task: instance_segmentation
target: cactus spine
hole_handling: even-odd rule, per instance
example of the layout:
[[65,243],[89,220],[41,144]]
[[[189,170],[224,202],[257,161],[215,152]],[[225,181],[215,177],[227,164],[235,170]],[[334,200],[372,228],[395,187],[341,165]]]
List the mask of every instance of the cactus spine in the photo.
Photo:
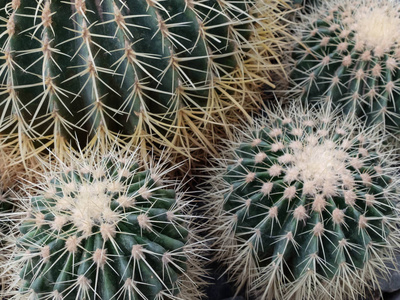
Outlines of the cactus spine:
[[280,18],[279,8],[284,2],[280,0],[254,1],[203,1],[181,0],[156,1],[150,0],[120,1],[115,0],[95,1],[76,0],[71,2],[48,0],[3,0],[1,14],[1,77],[2,87],[0,103],[0,132],[12,135],[15,139],[5,136],[8,143],[16,142],[25,157],[36,147],[40,150],[53,144],[59,154],[66,151],[72,139],[78,136],[81,146],[109,138],[146,146],[165,145],[188,157],[192,148],[212,149],[213,145],[208,141],[216,135],[210,124],[229,124],[238,112],[246,113],[260,101],[260,94],[257,90],[261,84],[272,84],[268,79],[270,70],[280,68],[270,61],[279,59],[278,49],[282,42],[277,36],[285,30],[275,22]]
[[355,1],[341,0],[327,1],[317,8],[313,9],[313,14],[303,16],[303,20],[298,30],[302,37],[301,43],[294,49],[294,58],[296,66],[291,76],[295,84],[295,89],[301,89],[304,101],[313,103],[331,101],[336,105],[343,107],[345,113],[352,113],[365,118],[368,124],[376,124],[383,123],[388,130],[394,133],[398,132],[400,127],[399,60],[400,56],[399,45],[400,40],[398,34],[393,33],[400,31],[400,7],[398,3],[390,0],[377,1],[363,0]]
[[[192,242],[195,236],[189,211],[189,202],[182,203],[182,195],[177,186],[164,177],[171,170],[165,170],[160,163],[141,167],[136,154],[111,152],[106,158],[100,158],[96,155],[74,158],[67,164],[56,164],[43,177],[44,181],[36,186],[30,199],[24,199],[28,215],[19,226],[21,233],[15,242],[20,249],[14,252],[15,263],[10,266],[14,271],[14,283],[11,279],[6,295],[12,299],[102,299],[197,299],[201,294],[200,289],[202,282],[198,254],[199,242]],[[14,288],[19,285],[19,291]]]
[[228,145],[232,157],[220,161],[220,165],[211,180],[213,186],[210,205],[215,214],[215,234],[218,239],[219,258],[223,261],[228,273],[236,280],[238,289],[245,286],[253,299],[355,299],[368,288],[377,289],[377,271],[385,268],[383,262],[393,260],[393,248],[400,245],[396,222],[400,221],[392,201],[399,199],[394,189],[400,178],[392,170],[390,153],[381,152],[378,135],[334,114],[316,109],[302,112],[295,101],[289,112],[269,112],[267,117],[250,128],[245,129],[236,146]]

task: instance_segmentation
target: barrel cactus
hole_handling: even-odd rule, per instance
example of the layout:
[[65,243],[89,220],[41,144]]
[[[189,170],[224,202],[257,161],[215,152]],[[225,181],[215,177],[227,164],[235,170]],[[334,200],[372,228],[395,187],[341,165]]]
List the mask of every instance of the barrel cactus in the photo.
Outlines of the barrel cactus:
[[399,180],[399,175],[393,172],[390,153],[383,151],[377,134],[335,114],[318,109],[302,111],[296,101],[287,112],[269,112],[268,117],[244,130],[233,149],[231,144],[227,146],[231,156],[219,161],[211,180],[210,206],[215,215],[213,235],[217,238],[218,257],[226,265],[226,270],[237,283],[239,289],[246,286],[251,299],[356,299],[368,289],[379,289],[377,277],[386,273],[384,262],[394,259],[394,248],[400,242],[396,224],[399,220],[393,200],[399,200],[395,188]]
[[291,74],[296,89],[301,91],[304,101],[313,103],[330,101],[344,109],[345,113],[352,113],[365,118],[368,124],[383,124],[388,132],[395,133],[400,130],[400,75],[399,66],[400,52],[399,47],[400,37],[397,33],[400,29],[400,6],[398,1],[384,0],[380,1],[366,0],[351,1],[347,0],[336,0],[334,1],[325,1],[323,5],[313,9],[313,14],[303,16],[303,20],[297,29],[301,36],[301,42],[295,47],[293,57],[295,61],[295,69]]
[[280,24],[284,0],[230,1],[202,1],[180,0],[156,1],[138,0],[132,1],[108,0],[104,1],[2,0],[0,36],[1,55],[0,132],[7,141],[21,150],[23,157],[52,146],[62,155],[78,139],[80,148],[109,138],[120,143],[127,142],[143,146],[167,146],[179,154],[189,156],[193,149],[213,150],[211,141],[221,129],[226,133],[230,126],[214,128],[213,124],[228,125],[237,113],[245,114],[261,102],[260,86],[264,84],[274,85],[270,80],[270,70],[279,69],[279,51],[283,46],[284,26]]
[[6,296],[17,299],[166,299],[196,299],[200,297],[202,282],[199,261],[199,251],[201,243],[197,241],[189,210],[190,202],[183,202],[178,185],[171,182],[164,176],[171,170],[163,168],[161,164],[140,165],[136,154],[111,152],[108,156],[101,158],[95,155],[74,158],[67,164],[56,164],[43,176],[44,180],[33,189],[32,196],[24,202],[29,215],[20,224],[18,238],[15,242],[19,250],[14,250],[15,263],[9,263],[15,275],[9,281]]

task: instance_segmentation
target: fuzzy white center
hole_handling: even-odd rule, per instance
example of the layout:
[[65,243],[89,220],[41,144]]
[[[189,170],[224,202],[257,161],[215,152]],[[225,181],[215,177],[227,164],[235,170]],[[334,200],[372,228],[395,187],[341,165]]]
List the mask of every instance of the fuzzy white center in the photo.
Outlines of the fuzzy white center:
[[340,175],[346,173],[346,152],[336,148],[330,143],[326,143],[314,146],[310,145],[306,145],[301,149],[294,151],[293,167],[298,170],[299,178],[302,181],[318,183],[318,186],[322,186],[327,183],[334,184],[338,179],[338,174],[340,178]]
[[356,33],[356,41],[363,43],[365,47],[372,49],[381,48],[385,51],[388,50],[400,41],[399,31],[400,33],[400,17],[398,11],[390,4],[383,5],[380,7],[376,7],[376,4],[369,8],[367,4],[363,8],[359,8],[355,14],[353,28]]
[[106,194],[106,185],[102,182],[97,182],[90,184],[84,184],[80,187],[79,192],[76,197],[76,200],[74,204],[74,214],[77,218],[81,217],[83,219],[90,219],[94,221],[100,222],[103,213],[105,209],[109,209],[111,200],[111,196]]
[[[110,192],[110,184],[115,184],[115,181],[110,179],[102,181],[97,180],[76,185],[76,189],[74,193],[75,197],[60,197],[56,205],[58,211],[53,225],[53,229],[60,230],[66,223],[70,222],[81,232],[85,235],[89,235],[91,233],[93,226],[97,225],[99,226],[105,223],[114,223],[119,217],[110,207],[113,195]],[[112,232],[107,232],[106,236],[113,236]]]

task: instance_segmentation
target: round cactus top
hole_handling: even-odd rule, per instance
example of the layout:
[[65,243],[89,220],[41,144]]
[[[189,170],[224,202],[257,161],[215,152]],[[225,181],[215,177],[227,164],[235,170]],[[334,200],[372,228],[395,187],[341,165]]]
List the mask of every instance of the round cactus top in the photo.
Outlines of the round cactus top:
[[[348,14],[343,22],[348,22],[349,26],[355,33],[355,42],[363,46],[368,50],[374,50],[376,54],[387,52],[394,48],[398,49],[400,38],[399,31],[400,33],[400,6],[392,1],[363,1],[362,6],[354,8],[354,1],[352,1],[347,4],[346,11],[343,12],[343,15]],[[354,11],[353,15],[350,14]]]
[[[381,267],[381,260],[390,259],[394,246],[399,241],[395,231],[395,222],[398,218],[393,202],[398,197],[395,189],[399,181],[398,175],[393,175],[390,153],[385,152],[377,134],[347,118],[343,119],[333,112],[316,109],[305,111],[293,104],[288,112],[270,113],[253,127],[244,131],[231,158],[220,162],[227,171],[218,174],[218,180],[213,179],[214,191],[220,198],[214,198],[219,230],[223,231],[220,240],[222,247],[231,249],[219,256],[227,262],[228,269],[237,275],[237,280],[248,287],[260,299],[288,299],[295,294],[300,299],[324,299],[333,295],[338,298],[363,292],[363,284],[374,279],[374,270]],[[344,277],[351,274],[358,274],[344,283]],[[241,274],[252,267],[250,276]]]
[[[328,115],[319,115],[306,114],[287,117],[278,117],[272,121],[271,119],[259,129],[251,133],[252,139],[242,143],[236,152],[238,156],[237,162],[228,173],[236,176],[226,176],[226,180],[237,183],[243,174],[243,183],[249,184],[264,181],[260,191],[266,195],[271,194],[275,182],[283,191],[283,198],[290,200],[297,198],[310,198],[314,201],[339,196],[343,196],[347,204],[353,206],[357,196],[352,191],[363,190],[366,196],[372,185],[381,185],[373,182],[384,177],[382,164],[384,164],[383,156],[379,152],[375,143],[370,141],[363,132],[357,133],[350,123]],[[387,177],[385,187],[392,181]]]
[[357,49],[362,50],[374,50],[375,55],[379,56],[398,48],[400,37],[397,33],[400,29],[400,6],[394,1],[389,0],[377,1],[370,0],[364,1],[335,0],[324,3],[313,11],[310,21],[317,26],[323,22],[330,23],[329,31],[336,32],[338,37],[353,39]]
[[[70,163],[57,166],[43,176],[43,181],[35,187],[34,195],[25,201],[30,215],[20,224],[21,235],[16,242],[20,249],[16,263],[21,266],[20,277],[15,285],[20,286],[20,292],[10,291],[10,295],[30,296],[39,299],[70,299],[131,299],[141,298],[145,299],[184,298],[189,294],[196,299],[200,294],[196,281],[203,282],[198,278],[198,259],[190,256],[197,252],[192,241],[194,234],[187,211],[188,203],[182,204],[181,194],[176,183],[164,178],[168,171],[160,163],[141,167],[136,154],[112,152],[104,157],[100,157],[96,154],[72,159]],[[190,287],[188,292],[183,287]]]
[[[174,190],[165,189],[165,186],[161,186],[154,179],[159,180],[158,170],[149,171],[141,170],[134,156],[129,159],[115,157],[110,156],[93,165],[83,163],[66,169],[61,173],[54,173],[51,179],[46,183],[40,196],[32,197],[32,203],[35,208],[32,213],[35,219],[35,226],[40,227],[46,223],[56,232],[61,232],[66,224],[70,224],[74,230],[74,234],[87,238],[91,236],[95,230],[99,230],[105,240],[116,234],[118,223],[126,219],[126,209],[138,216],[140,229],[152,228],[152,222],[147,215],[147,208],[153,207],[156,201],[155,197],[162,195],[171,200],[166,209],[175,201]],[[42,205],[46,206],[46,211],[52,215],[51,219],[44,222],[45,217],[42,212]],[[168,213],[173,220],[173,211]],[[137,185],[137,189],[132,188],[133,183]],[[125,209],[125,213],[120,212]]]
[[396,134],[400,129],[400,110],[397,102],[400,97],[399,88],[400,73],[399,69],[400,49],[400,5],[396,2],[390,0],[376,1],[365,0],[359,1],[336,0],[326,2],[319,7],[315,7],[312,14],[308,16],[303,16],[303,21],[298,26],[297,30],[303,40],[294,48],[293,55],[296,65],[291,74],[294,85],[294,90],[299,90],[302,94],[303,102],[311,103],[316,102],[331,102],[336,105],[342,107],[345,113],[351,113],[366,119],[367,124],[381,124],[385,129]]

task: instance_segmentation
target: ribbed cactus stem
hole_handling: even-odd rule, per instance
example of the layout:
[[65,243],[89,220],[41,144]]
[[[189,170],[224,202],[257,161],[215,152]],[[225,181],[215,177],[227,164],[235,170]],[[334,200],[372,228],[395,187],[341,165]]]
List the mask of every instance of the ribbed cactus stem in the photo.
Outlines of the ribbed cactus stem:
[[[191,150],[200,148],[215,151],[209,140],[215,130],[210,128],[211,124],[227,124],[238,111],[245,114],[261,101],[260,87],[264,84],[274,85],[269,81],[269,72],[281,66],[271,64],[272,60],[279,60],[279,54],[275,51],[282,41],[276,37],[285,31],[283,27],[267,22],[267,16],[279,18],[278,8],[285,6],[283,0],[260,1],[239,3],[234,1],[212,1],[202,2],[185,0],[151,1],[140,0],[130,1],[92,1],[78,0],[71,2],[48,0],[5,0],[1,14],[0,44],[2,51],[0,76],[3,83],[0,100],[0,131],[10,143],[15,140],[23,155],[30,155],[35,146],[40,150],[53,144],[57,153],[64,153],[77,137],[81,147],[109,139],[122,143],[128,141],[134,144],[166,146],[183,155],[190,156]],[[276,58],[265,58],[269,52]]]
[[355,299],[369,288],[378,289],[377,272],[387,272],[382,262],[394,260],[394,248],[399,246],[399,237],[396,223],[399,219],[394,203],[399,201],[396,189],[399,179],[393,168],[394,163],[390,152],[385,152],[376,130],[367,129],[349,118],[338,117],[338,113],[319,109],[302,110],[299,101],[295,101],[286,112],[280,108],[257,121],[255,126],[245,127],[233,146],[227,143],[226,150],[229,154],[212,173],[211,210],[215,212],[215,234],[218,240],[217,247],[224,250],[217,254],[226,267],[226,272],[236,280],[238,289],[246,285],[249,297],[260,299]]
[[394,133],[400,129],[400,114],[398,102],[400,98],[399,87],[399,60],[400,56],[399,43],[399,36],[393,33],[400,31],[400,8],[398,3],[390,0],[378,1],[358,1],[336,0],[327,2],[315,9],[310,16],[304,16],[301,24],[297,30],[301,37],[301,42],[294,50],[295,69],[292,73],[292,79],[296,85],[295,89],[301,90],[303,97],[303,101],[310,103],[321,102],[332,102],[336,105],[342,107],[344,111],[365,118],[368,124],[383,124],[386,129]]
[[7,279],[5,295],[17,299],[28,298],[39,299],[198,299],[202,294],[200,289],[203,284],[200,260],[201,242],[197,240],[190,210],[190,201],[183,202],[183,196],[177,184],[165,177],[170,169],[165,169],[161,163],[141,164],[136,153],[126,153],[111,151],[107,156],[91,153],[74,157],[67,163],[54,163],[50,170],[44,173],[42,182],[32,188],[30,199],[21,199],[26,216],[19,226],[20,233],[14,241],[18,248],[10,257],[6,274],[15,274]]

